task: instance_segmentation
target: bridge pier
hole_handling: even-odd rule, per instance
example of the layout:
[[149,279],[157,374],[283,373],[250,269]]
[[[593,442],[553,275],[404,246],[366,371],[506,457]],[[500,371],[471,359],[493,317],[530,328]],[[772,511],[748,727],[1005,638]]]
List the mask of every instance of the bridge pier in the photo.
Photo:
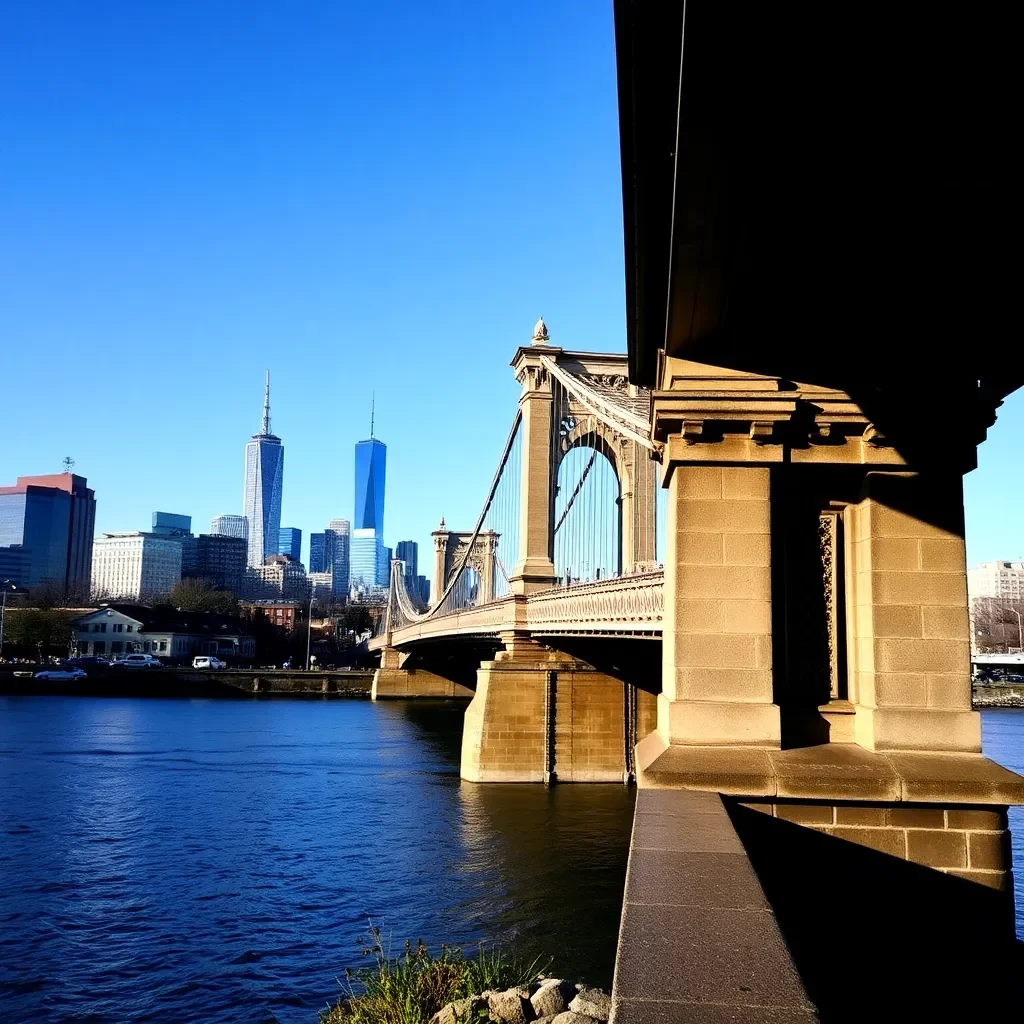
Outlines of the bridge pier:
[[424,669],[403,667],[408,656],[401,655],[396,648],[386,647],[381,650],[381,666],[375,671],[371,691],[371,700],[390,699],[472,697],[472,689]]
[[[636,729],[630,727],[632,694],[626,684],[565,655],[555,652],[522,635],[503,636],[504,649],[493,660],[483,662],[478,671],[476,692],[466,712],[463,736],[461,778],[474,782],[621,782],[629,779],[632,771],[632,741]],[[647,695],[642,704],[649,724],[651,701]]]

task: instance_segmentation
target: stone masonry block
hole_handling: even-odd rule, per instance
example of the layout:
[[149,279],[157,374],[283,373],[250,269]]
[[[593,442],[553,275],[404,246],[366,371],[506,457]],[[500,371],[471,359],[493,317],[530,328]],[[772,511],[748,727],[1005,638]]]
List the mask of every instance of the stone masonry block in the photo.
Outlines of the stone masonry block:
[[765,601],[734,600],[720,602],[724,613],[724,632],[732,634],[755,634],[768,635],[771,631],[771,605]]
[[710,634],[705,635],[693,634],[677,634],[674,645],[676,666],[680,668],[704,667],[717,668],[757,668],[758,664],[755,637],[748,635]]
[[770,475],[766,468],[757,468],[726,468],[722,469],[723,497],[732,498],[769,500]]
[[922,609],[916,605],[886,605],[873,608],[873,636],[877,638],[919,638],[924,635],[922,627]]
[[694,466],[682,466],[676,468],[673,477],[673,482],[677,492],[676,498],[721,498],[723,494],[723,469],[718,467]]
[[945,829],[945,811],[942,807],[908,806],[906,807],[892,807],[888,809],[888,823],[892,826],[919,829]]
[[835,824],[840,825],[884,827],[887,823],[886,808],[860,805],[837,805],[835,809]]
[[875,672],[874,677],[874,694],[873,699],[876,706],[922,707],[927,705],[927,676],[923,673],[902,672],[898,673],[889,673]]
[[691,532],[769,534],[769,505],[767,501],[758,501],[734,499],[715,500],[686,500],[680,502],[677,512],[678,528]]
[[736,566],[680,566],[677,572],[677,595],[689,599],[721,599],[738,598],[765,601],[770,601],[770,572],[761,568]]
[[920,569],[920,542],[915,538],[877,538],[871,542],[866,551],[871,561],[870,569],[877,571],[916,571]]
[[964,870],[954,869],[947,873],[999,891],[1007,892],[1012,889],[1012,873],[1005,871],[990,871]]
[[941,606],[927,606],[920,609],[922,618],[922,635],[927,638],[958,639],[969,639],[969,621],[967,607]]
[[769,536],[761,534],[725,534],[724,539],[724,564],[765,567],[770,566],[771,555]]
[[928,675],[928,697],[927,702],[929,707],[942,708],[957,710],[970,710],[972,706],[972,691],[968,669],[966,665],[962,671],[954,673]]
[[966,586],[965,577],[962,573],[876,571],[871,573],[872,598],[878,604],[897,604],[943,605],[957,607],[966,606]]
[[1005,808],[948,808],[946,812],[947,820],[947,827],[957,829],[999,831],[1007,828],[1007,814]]
[[967,868],[967,854],[966,833],[954,830],[926,830],[908,829],[907,834],[907,859],[923,865],[939,868]]
[[772,680],[770,670],[704,668],[677,668],[674,673],[675,683],[675,699],[680,700],[746,702],[756,703],[772,701]]
[[920,540],[921,560],[921,569],[928,571],[945,571],[961,573],[966,573],[965,544],[959,537],[948,539],[924,539]]
[[865,527],[870,536],[877,537],[933,539],[962,541],[955,528],[951,529],[943,525],[936,525],[926,520],[874,501],[868,501],[869,513],[865,520]]
[[998,832],[975,832],[967,833],[969,861],[967,866],[971,869],[1007,871],[1011,866],[1010,834],[1007,830]]
[[862,827],[862,828],[836,826],[831,833],[837,838],[864,846],[892,856],[906,859],[906,844],[904,831],[899,829]]
[[881,639],[875,641],[875,668],[881,672],[969,672],[969,644],[967,640]]
[[674,558],[677,565],[719,565],[723,563],[723,535],[719,533],[696,533],[683,531],[676,534]]
[[775,810],[776,817],[792,822],[807,825],[833,825],[834,809],[830,804],[792,804],[778,803]]
[[[677,597],[674,602],[674,614],[672,614],[672,624],[666,630],[666,636],[670,628],[680,633],[717,633],[723,631],[723,602],[712,600],[689,600]],[[670,610],[666,606],[666,614]]]

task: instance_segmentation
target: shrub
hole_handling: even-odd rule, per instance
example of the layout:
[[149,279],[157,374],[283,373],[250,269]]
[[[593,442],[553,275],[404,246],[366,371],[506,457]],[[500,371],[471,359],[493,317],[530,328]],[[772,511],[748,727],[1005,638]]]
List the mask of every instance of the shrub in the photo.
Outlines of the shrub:
[[467,958],[461,948],[442,945],[437,955],[432,955],[420,939],[415,946],[406,940],[402,956],[392,957],[390,947],[385,947],[380,929],[370,925],[368,945],[361,951],[375,960],[370,967],[346,971],[347,994],[320,1013],[320,1024],[424,1024],[447,1003],[488,990],[501,990],[531,983],[542,976],[540,958],[530,961],[481,944],[475,957]]

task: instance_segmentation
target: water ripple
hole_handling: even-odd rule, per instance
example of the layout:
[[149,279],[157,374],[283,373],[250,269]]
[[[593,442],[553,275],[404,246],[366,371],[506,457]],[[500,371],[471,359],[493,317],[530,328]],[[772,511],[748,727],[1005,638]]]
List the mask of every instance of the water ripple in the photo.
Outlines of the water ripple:
[[0,1020],[108,1024],[156,1020],[201,1024],[315,1024],[317,1011],[336,996],[345,968],[362,966],[359,943],[369,917],[383,925],[398,951],[406,938],[474,944],[482,938],[514,941],[531,953],[557,951],[556,970],[609,984],[633,795],[619,786],[511,787],[461,786],[458,775],[462,707],[445,703],[181,701],[37,697],[0,701]]

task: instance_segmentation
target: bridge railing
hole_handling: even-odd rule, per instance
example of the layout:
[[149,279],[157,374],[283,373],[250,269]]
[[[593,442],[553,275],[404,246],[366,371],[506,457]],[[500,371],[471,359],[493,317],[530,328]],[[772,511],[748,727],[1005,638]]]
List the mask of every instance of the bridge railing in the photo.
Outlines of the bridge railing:
[[527,607],[527,625],[533,633],[598,633],[627,631],[631,633],[660,632],[664,609],[664,570],[657,570],[556,588],[531,595]]

